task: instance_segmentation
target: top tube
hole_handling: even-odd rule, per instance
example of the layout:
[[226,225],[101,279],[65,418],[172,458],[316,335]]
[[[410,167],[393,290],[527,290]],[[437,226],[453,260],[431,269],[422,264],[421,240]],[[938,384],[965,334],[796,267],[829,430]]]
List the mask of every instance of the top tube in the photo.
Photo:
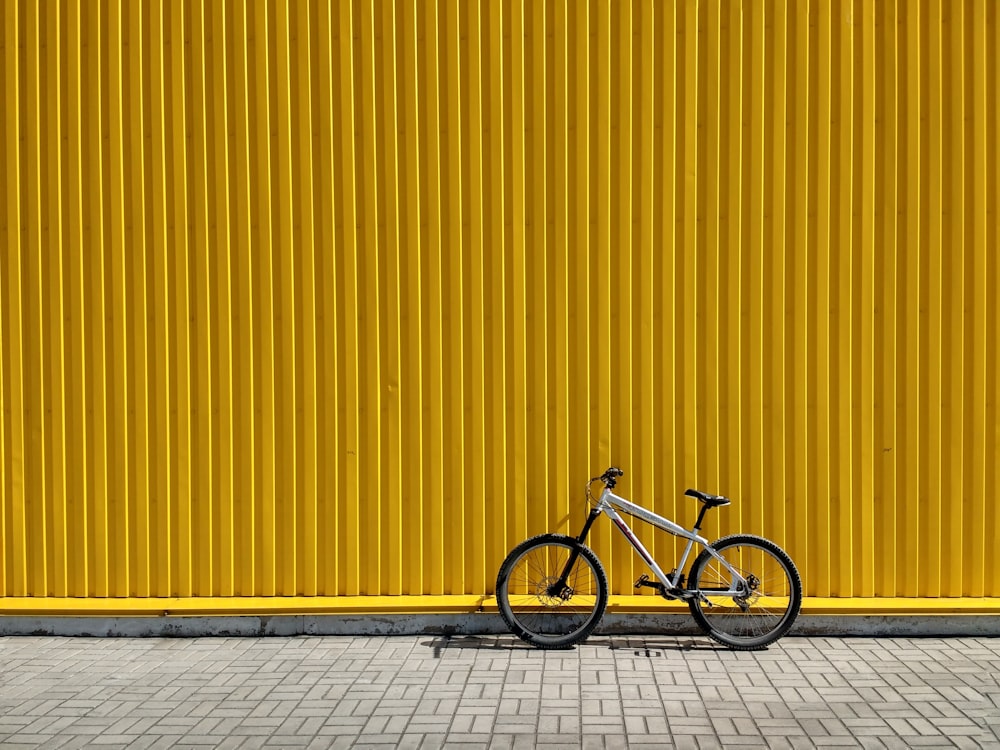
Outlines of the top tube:
[[601,496],[601,501],[638,518],[643,521],[672,534],[688,539],[692,539],[698,543],[706,546],[710,543],[706,539],[668,519],[614,494],[610,489],[605,489]]

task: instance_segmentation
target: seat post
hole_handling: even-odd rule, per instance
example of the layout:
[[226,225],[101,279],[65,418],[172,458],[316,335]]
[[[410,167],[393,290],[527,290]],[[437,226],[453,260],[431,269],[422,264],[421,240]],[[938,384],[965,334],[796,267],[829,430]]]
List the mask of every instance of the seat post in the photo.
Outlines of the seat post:
[[696,523],[694,527],[694,531],[696,532],[700,531],[701,524],[708,509],[707,503],[703,503],[697,519]]

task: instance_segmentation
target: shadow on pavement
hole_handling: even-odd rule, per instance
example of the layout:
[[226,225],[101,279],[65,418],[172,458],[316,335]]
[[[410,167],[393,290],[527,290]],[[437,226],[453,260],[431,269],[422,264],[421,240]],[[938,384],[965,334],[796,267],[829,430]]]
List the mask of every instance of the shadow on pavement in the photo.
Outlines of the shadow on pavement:
[[[667,637],[592,636],[584,644],[563,649],[552,649],[557,652],[578,650],[580,646],[624,652],[634,652],[633,656],[659,657],[664,651],[681,652],[730,652],[731,650],[706,639]],[[543,654],[546,650],[536,648],[512,636],[506,635],[441,635],[430,640],[422,642],[421,646],[433,649],[435,658],[441,658],[442,652],[447,649],[508,652],[513,651],[524,651]]]

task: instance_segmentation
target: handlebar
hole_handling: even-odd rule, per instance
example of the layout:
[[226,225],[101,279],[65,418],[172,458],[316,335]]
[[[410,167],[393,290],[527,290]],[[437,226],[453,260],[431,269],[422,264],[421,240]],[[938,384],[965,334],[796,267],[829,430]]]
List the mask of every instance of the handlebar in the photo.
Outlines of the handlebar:
[[618,478],[622,477],[625,473],[620,468],[614,467],[609,467],[598,479],[604,482],[605,486],[612,490],[615,486]]
[[585,491],[586,496],[591,503],[595,503],[596,500],[591,493],[591,487],[595,481],[602,481],[608,490],[614,489],[618,478],[622,477],[625,473],[617,467],[609,467],[602,475],[592,478],[587,484]]

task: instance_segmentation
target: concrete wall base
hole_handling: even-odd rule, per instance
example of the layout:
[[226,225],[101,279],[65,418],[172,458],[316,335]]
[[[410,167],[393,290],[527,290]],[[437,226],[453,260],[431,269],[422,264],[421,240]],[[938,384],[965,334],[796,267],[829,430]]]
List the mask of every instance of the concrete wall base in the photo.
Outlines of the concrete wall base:
[[[44,635],[49,636],[131,637],[246,637],[312,635],[488,635],[508,632],[498,614],[341,615],[108,617],[0,616],[0,636]],[[864,637],[899,636],[1000,636],[1000,615],[909,615],[887,616],[855,615],[801,615],[790,634],[805,636],[860,636]],[[597,632],[607,634],[626,634],[695,635],[699,632],[689,616],[676,614],[607,614]]]

